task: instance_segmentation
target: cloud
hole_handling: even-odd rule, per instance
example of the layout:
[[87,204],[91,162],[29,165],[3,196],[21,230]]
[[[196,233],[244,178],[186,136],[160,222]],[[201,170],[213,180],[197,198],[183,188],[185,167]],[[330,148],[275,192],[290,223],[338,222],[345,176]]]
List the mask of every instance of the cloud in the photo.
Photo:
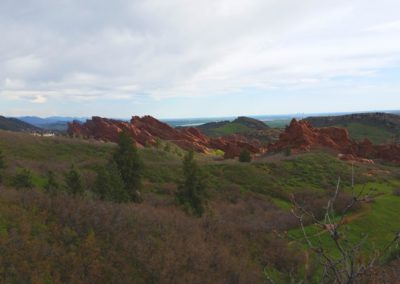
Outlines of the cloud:
[[45,103],[47,101],[46,97],[45,97],[41,95],[37,95],[35,96],[31,99],[32,104],[33,103],[37,103],[38,104]]
[[390,22],[388,22],[370,27],[365,29],[366,32],[396,32],[400,31],[400,20],[396,21]]
[[0,33],[2,37],[0,44],[0,99],[4,98],[42,104],[62,100],[85,102],[104,100],[134,100],[140,96],[158,100],[174,97],[203,97],[244,92],[250,88],[264,91],[331,86],[340,78],[374,77],[383,69],[397,68],[400,61],[400,19],[397,12],[400,8],[399,2],[394,0],[371,1],[267,0],[214,0],[194,1],[174,0],[118,0],[111,2],[103,0],[77,1],[42,1],[1,1],[0,6]]

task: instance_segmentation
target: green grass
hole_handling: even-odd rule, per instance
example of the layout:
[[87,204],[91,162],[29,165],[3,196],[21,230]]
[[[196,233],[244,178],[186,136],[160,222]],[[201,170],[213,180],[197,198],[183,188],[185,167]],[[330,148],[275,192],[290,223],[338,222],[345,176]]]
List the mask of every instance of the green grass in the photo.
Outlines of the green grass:
[[351,137],[356,140],[362,140],[366,138],[370,139],[374,144],[388,143],[391,139],[393,137],[394,133],[384,128],[377,126],[370,125],[361,123],[354,123],[356,122],[345,125],[337,125],[340,127],[346,127],[348,130]]
[[[267,195],[287,201],[289,193],[301,190],[313,190],[316,192],[325,193],[327,189],[331,189],[335,187],[338,176],[341,176],[343,185],[349,185],[351,178],[351,169],[350,165],[337,159],[331,155],[321,152],[316,152],[302,155],[298,157],[284,160],[276,163],[266,162],[256,162],[245,164],[236,162],[224,163],[210,163],[203,166],[204,171],[208,174],[208,178],[209,186],[217,191],[233,184],[239,186],[244,191],[254,192]],[[369,170],[363,166],[355,167],[355,172],[361,176],[357,178],[359,182],[365,182],[370,179],[361,173]]]
[[286,211],[290,211],[291,207],[292,209],[292,204],[290,202],[277,198],[271,198],[275,205],[276,205],[280,208]]
[[[342,226],[340,231],[343,236],[353,244],[357,243],[364,238],[366,238],[362,249],[364,253],[371,254],[377,250],[382,251],[385,246],[393,239],[395,235],[400,229],[400,218],[398,218],[398,209],[400,205],[400,197],[392,195],[392,190],[398,184],[398,180],[383,184],[375,183],[368,183],[364,185],[359,185],[355,188],[358,193],[364,187],[364,193],[370,192],[371,196],[375,196],[373,202],[365,205],[359,210],[348,215],[350,222]],[[326,231],[321,234],[317,237],[316,236],[322,229],[313,225],[310,225],[304,228],[309,236],[315,236],[310,238],[315,243],[321,242],[322,246],[327,249],[334,255],[338,255],[334,242],[331,240]],[[301,229],[294,229],[289,231],[288,238],[302,242],[303,249],[307,249]],[[353,214],[356,216],[351,220]]]
[[[334,186],[339,175],[346,184],[350,179],[350,168],[348,164],[338,160],[332,155],[322,152],[315,152],[294,157],[290,157],[279,162],[274,163],[261,160],[246,164],[235,161],[214,161],[215,155],[207,155],[199,154],[195,156],[201,163],[210,188],[217,191],[222,188],[234,184],[239,186],[245,191],[251,191],[285,199],[288,192],[303,189],[325,190]],[[110,157],[116,144],[59,137],[53,138],[34,137],[26,134],[0,132],[0,146],[4,151],[11,175],[17,167],[25,167],[31,169],[37,177],[34,183],[38,185],[43,185],[43,179],[49,170],[59,173],[67,171],[72,163],[88,173],[92,172],[97,166],[105,163]],[[164,145],[160,149],[150,148],[139,149],[140,154],[145,162],[145,179],[155,183],[176,183],[181,177],[181,165],[184,151],[172,144],[166,152]],[[357,166],[356,171],[359,183],[369,180],[360,173],[367,170],[362,166]]]
[[213,129],[213,133],[218,136],[221,135],[226,135],[239,133],[243,133],[251,131],[252,129],[240,123],[238,123],[232,122],[220,127]]
[[281,119],[283,120],[278,120],[264,121],[264,123],[270,127],[275,128],[285,128],[286,126],[290,124],[291,119]]
[[22,163],[26,161],[46,163],[52,165],[59,165],[60,162],[69,164],[74,163],[78,164],[82,163],[84,164],[91,160],[96,161],[104,159],[109,156],[114,145],[110,143],[103,143],[92,140],[73,139],[61,137],[37,137],[22,133],[11,133],[0,131],[0,146],[8,157],[12,157],[12,161],[8,161],[11,162],[18,161]]

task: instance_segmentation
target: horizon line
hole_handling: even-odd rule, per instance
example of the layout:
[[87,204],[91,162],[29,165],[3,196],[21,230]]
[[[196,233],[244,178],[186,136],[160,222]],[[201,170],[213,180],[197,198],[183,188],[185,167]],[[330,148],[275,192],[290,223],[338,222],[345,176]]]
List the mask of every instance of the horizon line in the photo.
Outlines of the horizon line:
[[400,112],[400,109],[394,109],[390,110],[376,110],[354,111],[344,111],[322,112],[304,112],[292,113],[270,114],[247,114],[233,115],[221,116],[187,117],[161,118],[157,118],[157,116],[152,115],[148,114],[140,115],[131,115],[130,117],[122,118],[111,117],[99,115],[79,116],[59,115],[43,116],[31,115],[9,116],[4,115],[4,117],[12,118],[35,117],[33,118],[47,119],[56,117],[63,118],[67,118],[86,119],[94,117],[100,117],[119,120],[128,120],[135,116],[140,116],[140,117],[149,115],[156,118],[160,120],[168,121],[175,120],[186,120],[193,119],[191,120],[206,119],[221,119],[225,118],[246,117],[260,117],[264,116],[275,117],[283,116],[287,117],[291,116],[296,117],[308,116],[323,115],[342,115],[351,114],[374,113],[393,113]]

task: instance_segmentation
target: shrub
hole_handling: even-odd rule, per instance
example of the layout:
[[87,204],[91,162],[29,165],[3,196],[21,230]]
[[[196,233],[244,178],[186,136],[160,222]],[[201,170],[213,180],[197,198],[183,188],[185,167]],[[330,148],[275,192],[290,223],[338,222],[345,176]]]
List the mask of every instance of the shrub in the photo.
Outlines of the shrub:
[[33,188],[32,174],[30,170],[23,168],[19,169],[18,168],[17,172],[12,181],[12,185],[16,188],[18,189],[25,188],[29,188],[29,189]]
[[74,195],[82,195],[84,191],[81,174],[76,170],[74,166],[72,165],[68,173],[66,173],[65,178],[65,183],[67,191]]
[[156,138],[156,147],[157,149],[161,149],[162,147],[162,140],[160,138]]
[[[326,194],[316,193],[312,190],[303,190],[295,193],[295,199],[298,204],[310,212],[312,212],[317,219],[320,219],[324,217],[326,211],[325,207],[329,199],[329,195],[331,196],[335,193],[331,192],[327,192]],[[352,202],[352,196],[348,193],[344,192],[340,192],[337,197],[335,201],[335,210],[337,214],[341,214]],[[351,209],[353,211],[357,210],[360,206],[358,204],[354,204]]]
[[200,216],[204,213],[204,206],[206,194],[205,189],[205,185],[203,181],[202,174],[195,160],[193,151],[189,151],[184,158],[183,163],[184,180],[182,184],[179,185],[177,193],[177,199],[178,203],[184,206],[186,210],[187,210],[195,215]]
[[164,147],[164,151],[169,152],[171,151],[171,145],[167,142]]
[[396,260],[400,260],[400,248],[396,247],[392,249],[387,253],[387,254],[384,259],[384,263],[386,263],[387,264]]
[[242,162],[251,162],[251,154],[247,149],[243,149],[245,150],[242,150],[239,157],[239,161]]
[[285,149],[284,152],[285,156],[291,156],[292,151],[290,147],[289,147]]
[[52,171],[48,171],[47,177],[47,181],[44,188],[45,188],[46,192],[51,194],[55,194],[59,187],[59,185],[56,180],[55,177],[54,172]]
[[0,233],[1,250],[0,257],[0,266],[2,270],[1,283],[164,283],[198,283],[200,278],[203,283],[263,283],[262,274],[262,267],[257,260],[262,253],[274,250],[275,243],[264,242],[255,247],[256,241],[265,237],[266,233],[255,230],[249,235],[243,233],[240,227],[224,223],[212,218],[194,219],[172,206],[154,207],[145,202],[139,206],[134,204],[125,205],[90,199],[75,198],[65,195],[49,196],[38,191],[18,192],[14,190],[1,190],[0,199],[5,206],[0,206],[0,215],[7,221],[5,226],[7,234]]

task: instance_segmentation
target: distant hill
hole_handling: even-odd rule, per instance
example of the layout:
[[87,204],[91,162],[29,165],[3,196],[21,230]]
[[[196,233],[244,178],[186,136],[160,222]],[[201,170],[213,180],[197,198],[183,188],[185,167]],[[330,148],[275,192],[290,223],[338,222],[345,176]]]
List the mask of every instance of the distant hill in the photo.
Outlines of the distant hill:
[[22,131],[40,131],[41,129],[35,126],[15,118],[7,118],[3,116],[0,116],[0,129],[2,130],[15,131],[19,132]]
[[261,121],[252,118],[246,117],[239,117],[232,121],[228,121],[212,122],[197,126],[197,128],[205,134],[209,136],[218,136],[234,134],[250,132],[251,131],[268,130],[271,128]]
[[42,118],[34,116],[25,116],[21,117],[18,117],[18,119],[25,122],[40,128],[42,129],[56,131],[64,132],[67,130],[68,126],[68,122],[71,122],[75,120],[81,121],[85,121],[86,119],[87,118],[66,117],[54,116],[52,117]]
[[239,117],[232,121],[228,121],[212,122],[197,126],[197,127],[201,132],[209,136],[215,137],[218,136],[225,136],[235,134],[240,134],[248,138],[252,139],[254,138],[266,143],[274,141],[279,137],[280,131],[276,129],[271,128],[263,122],[259,120],[253,118],[243,117]]
[[308,117],[304,119],[310,122],[313,127],[324,127],[335,126],[347,128],[351,137],[357,140],[361,140],[368,137],[373,142],[379,144],[389,142],[400,142],[399,138],[400,136],[400,115],[389,113],[377,112],[375,113],[359,113],[346,115],[332,116]]

